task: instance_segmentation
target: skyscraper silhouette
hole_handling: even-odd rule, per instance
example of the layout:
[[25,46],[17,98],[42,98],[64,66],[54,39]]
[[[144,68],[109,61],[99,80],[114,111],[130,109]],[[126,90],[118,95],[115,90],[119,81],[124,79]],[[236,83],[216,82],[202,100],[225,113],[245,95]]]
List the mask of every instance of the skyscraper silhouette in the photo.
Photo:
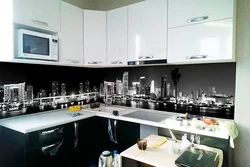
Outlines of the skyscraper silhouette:
[[85,93],[89,93],[90,91],[90,83],[87,79],[85,82]]
[[79,83],[79,94],[83,94],[84,92],[84,90],[83,83]]
[[166,89],[167,91],[167,95],[169,98],[170,94],[170,83],[167,83]]
[[66,96],[66,85],[67,84],[63,83],[61,85],[61,96]]
[[122,84],[121,80],[116,80],[116,94],[122,94],[122,90],[123,86],[122,87],[123,82]]
[[150,89],[150,93],[155,93],[154,80],[152,80],[151,83]]
[[124,72],[123,75],[123,91],[126,96],[128,93],[128,72]]
[[146,80],[145,76],[141,76],[143,77],[140,77],[140,82],[139,80],[140,84],[140,95],[143,95],[141,96],[145,95],[145,90]]
[[167,75],[163,75],[165,76],[162,76],[161,81],[161,94],[162,98],[166,98],[167,94]]
[[53,97],[54,96],[58,96],[59,94],[59,90],[58,86],[59,86],[57,81],[53,81],[52,84],[52,93],[51,91]]

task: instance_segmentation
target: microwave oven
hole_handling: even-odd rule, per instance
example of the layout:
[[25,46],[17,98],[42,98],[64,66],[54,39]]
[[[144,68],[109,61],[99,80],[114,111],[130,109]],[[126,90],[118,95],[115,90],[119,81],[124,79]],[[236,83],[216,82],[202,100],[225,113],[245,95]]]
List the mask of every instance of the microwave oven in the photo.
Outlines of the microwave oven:
[[18,58],[30,59],[45,60],[54,61],[58,61],[59,56],[58,52],[59,48],[58,42],[58,38],[59,37],[48,34],[41,33],[23,29],[19,29],[18,32]]

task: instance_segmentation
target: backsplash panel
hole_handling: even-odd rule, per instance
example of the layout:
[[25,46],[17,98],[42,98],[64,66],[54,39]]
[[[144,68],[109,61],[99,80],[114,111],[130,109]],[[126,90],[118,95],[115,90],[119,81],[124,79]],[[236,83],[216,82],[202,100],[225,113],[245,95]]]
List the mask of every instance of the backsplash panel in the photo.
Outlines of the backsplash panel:
[[[58,81],[58,93],[61,94],[61,84],[65,83],[66,95],[79,94],[79,84],[82,83],[85,91],[85,82],[89,80],[90,86],[90,91],[100,89],[100,83],[106,81],[115,87],[109,85],[105,93],[101,87],[101,94],[108,96],[113,104],[152,109],[166,111],[182,113],[187,112],[191,114],[201,115],[233,119],[234,117],[235,74],[236,64],[234,63],[202,64],[192,65],[174,65],[133,67],[111,68],[88,68],[70,67],[42,65],[11,63],[1,63],[0,64],[0,102],[3,102],[3,85],[8,84],[26,83],[25,89],[27,92],[27,85],[33,85],[33,90],[34,98],[38,97],[37,93],[42,89],[46,91],[47,96],[52,96],[52,81]],[[171,70],[178,68],[181,76],[177,85],[177,102],[175,98],[176,94],[175,87],[171,78]],[[7,113],[4,111],[0,111],[0,118],[11,117],[30,113],[34,113],[30,112],[25,113],[16,111],[12,113]],[[119,89],[115,86],[117,82]],[[34,112],[40,112],[38,109]]]

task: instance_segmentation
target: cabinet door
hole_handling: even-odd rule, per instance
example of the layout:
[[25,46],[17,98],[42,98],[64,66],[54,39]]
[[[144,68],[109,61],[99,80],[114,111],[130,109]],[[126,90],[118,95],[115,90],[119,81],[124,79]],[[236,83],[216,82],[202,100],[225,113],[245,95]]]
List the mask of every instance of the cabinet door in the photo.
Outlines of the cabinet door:
[[1,38],[5,40],[0,40],[1,52],[0,61],[5,61],[12,60],[14,56],[13,55],[13,49],[14,51],[13,42],[14,44],[13,37],[13,28],[12,7],[12,1],[10,0],[2,2],[1,1],[0,10],[0,18],[1,22],[0,33]]
[[205,23],[169,29],[168,33],[168,63],[180,63],[185,62],[187,63],[199,61],[220,60],[229,60],[233,58],[232,55],[232,18],[223,20]]
[[166,59],[166,51],[167,43],[166,45],[167,31],[167,0],[149,0],[128,6],[128,61],[143,60],[153,60]]
[[106,65],[106,12],[102,11],[98,11],[84,10],[84,24],[83,28],[84,32],[84,64],[87,65]]
[[14,21],[22,24],[26,24],[32,26],[44,29],[47,29],[58,32],[60,31],[60,0],[13,0],[13,5],[14,9],[13,14],[14,12]]
[[79,65],[83,64],[83,30],[82,25],[83,27],[82,9],[79,8],[67,3],[62,1],[61,4],[61,34],[60,47],[61,51],[60,55],[59,60],[61,63],[70,64],[74,64]]
[[111,10],[107,12],[107,65],[126,65],[127,63],[127,14],[127,7],[124,7],[112,10]]
[[169,28],[181,26],[186,25],[212,21],[222,19],[233,17],[233,2],[234,0],[185,0],[169,0],[168,17],[168,26]]

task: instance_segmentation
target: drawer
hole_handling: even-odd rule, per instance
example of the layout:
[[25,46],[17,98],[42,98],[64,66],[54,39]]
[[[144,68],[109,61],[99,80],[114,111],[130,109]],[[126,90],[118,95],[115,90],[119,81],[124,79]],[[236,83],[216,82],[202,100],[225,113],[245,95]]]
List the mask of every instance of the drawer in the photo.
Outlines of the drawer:
[[59,127],[54,127],[46,129],[45,129],[38,131],[32,132],[25,135],[25,148],[26,150],[32,148],[36,147],[41,146],[52,144],[62,140],[63,138],[63,126],[57,126]]

